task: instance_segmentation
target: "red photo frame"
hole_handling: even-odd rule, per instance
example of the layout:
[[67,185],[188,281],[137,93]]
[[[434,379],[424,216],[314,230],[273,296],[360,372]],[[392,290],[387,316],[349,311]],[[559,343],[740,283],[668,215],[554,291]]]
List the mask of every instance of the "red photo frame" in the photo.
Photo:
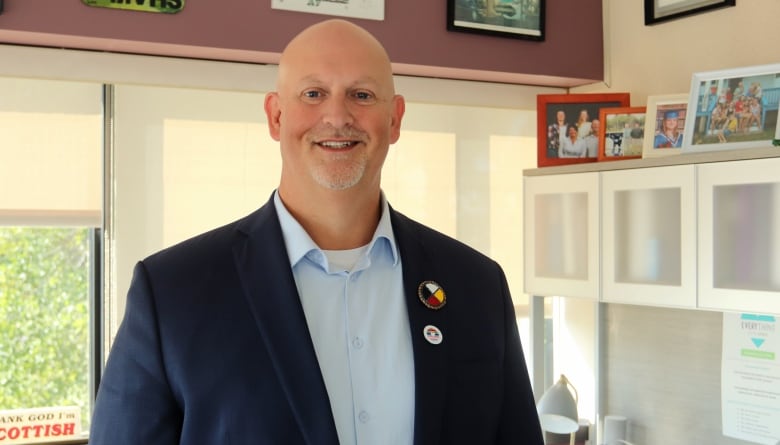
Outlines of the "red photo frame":
[[627,107],[605,108],[600,109],[599,119],[600,123],[598,140],[599,140],[598,161],[622,160],[642,158],[646,117],[646,107],[641,107]]
[[[594,162],[598,160],[598,133],[591,130],[593,120],[598,119],[601,108],[629,107],[630,103],[630,94],[626,92],[614,93],[556,94],[545,94],[537,95],[537,167]],[[571,125],[577,128],[577,137],[584,140],[572,144],[564,143],[563,139],[569,134]],[[560,129],[564,129],[565,135],[561,135]],[[582,155],[583,145],[585,141],[584,155]],[[579,118],[583,115],[587,115],[584,119]],[[561,113],[563,117],[561,124]]]

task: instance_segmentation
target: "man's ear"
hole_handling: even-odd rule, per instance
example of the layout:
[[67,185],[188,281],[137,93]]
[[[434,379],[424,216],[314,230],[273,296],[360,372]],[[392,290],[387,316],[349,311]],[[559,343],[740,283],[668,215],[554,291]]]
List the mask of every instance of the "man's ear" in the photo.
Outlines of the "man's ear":
[[279,104],[279,97],[277,92],[271,92],[266,94],[264,102],[264,107],[267,118],[267,120],[270,136],[276,141],[280,140],[280,125],[281,110]]
[[405,110],[405,100],[403,96],[399,95],[394,95],[391,114],[391,126],[390,143],[393,144],[400,138],[401,124]]

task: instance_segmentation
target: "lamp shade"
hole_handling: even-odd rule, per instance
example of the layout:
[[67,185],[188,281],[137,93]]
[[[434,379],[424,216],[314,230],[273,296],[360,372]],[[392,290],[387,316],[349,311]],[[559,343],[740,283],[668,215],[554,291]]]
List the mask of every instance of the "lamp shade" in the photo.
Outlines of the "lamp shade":
[[[567,434],[575,432],[579,429],[576,394],[576,390],[562,374],[559,381],[547,390],[540,399],[537,405],[537,409],[541,426],[543,430],[558,434]],[[575,392],[574,396],[569,389],[570,385]]]

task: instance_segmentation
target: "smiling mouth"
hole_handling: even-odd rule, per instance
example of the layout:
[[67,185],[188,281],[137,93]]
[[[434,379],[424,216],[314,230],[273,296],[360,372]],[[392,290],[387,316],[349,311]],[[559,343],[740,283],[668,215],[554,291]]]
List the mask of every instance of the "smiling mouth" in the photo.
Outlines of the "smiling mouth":
[[348,149],[353,147],[357,145],[359,141],[322,141],[315,143],[323,148],[332,149]]

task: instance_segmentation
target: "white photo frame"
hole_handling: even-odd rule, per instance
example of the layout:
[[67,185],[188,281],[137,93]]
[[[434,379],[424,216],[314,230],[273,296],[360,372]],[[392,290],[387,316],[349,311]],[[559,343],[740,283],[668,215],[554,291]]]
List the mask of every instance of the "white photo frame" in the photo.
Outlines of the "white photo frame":
[[271,0],[271,8],[274,9],[337,16],[344,17],[384,21],[385,0]]
[[[692,125],[686,125],[682,151],[690,152],[767,147],[771,146],[780,104],[780,63],[726,70],[693,73],[687,111]],[[747,115],[748,121],[743,122],[736,101],[739,96],[758,98],[761,108],[757,119]],[[732,117],[737,119],[736,127]],[[745,113],[744,104],[741,113]],[[733,117],[728,111],[733,110]]]
[[773,142],[773,144],[777,146],[780,145],[780,117],[779,117],[776,124],[775,139]]
[[[642,158],[660,157],[680,154],[684,137],[685,124],[688,123],[687,112],[689,94],[685,93],[678,94],[658,95],[648,96],[646,109],[645,134],[643,145]],[[676,131],[672,130],[668,133],[664,131],[667,119],[667,115],[676,120]]]

